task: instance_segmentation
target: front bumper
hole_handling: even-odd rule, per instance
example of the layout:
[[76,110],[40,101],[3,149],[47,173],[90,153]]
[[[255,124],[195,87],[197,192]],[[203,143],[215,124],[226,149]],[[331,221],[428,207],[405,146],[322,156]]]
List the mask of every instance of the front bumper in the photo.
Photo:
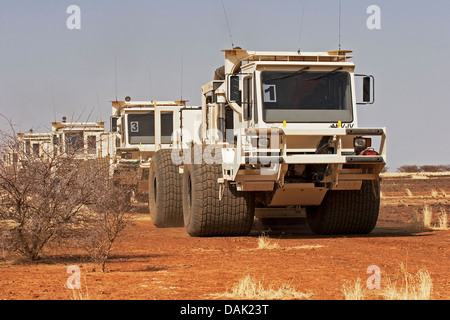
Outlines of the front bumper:
[[[329,189],[358,189],[362,180],[377,180],[381,171],[386,164],[386,128],[360,128],[350,129],[340,128],[318,129],[300,129],[272,128],[270,129],[242,129],[241,134],[238,140],[237,148],[224,148],[223,153],[223,179],[237,184],[238,190],[247,191],[272,191],[280,187],[284,187],[284,176],[289,165],[329,165],[331,173],[323,178],[322,182],[327,185]],[[379,138],[378,155],[367,156],[354,154],[353,139],[361,136],[368,137],[375,136]],[[270,149],[252,147],[251,140],[260,137],[269,138],[271,142]],[[328,140],[327,152],[319,152],[317,144],[326,136]],[[298,184],[298,188],[306,187]]]

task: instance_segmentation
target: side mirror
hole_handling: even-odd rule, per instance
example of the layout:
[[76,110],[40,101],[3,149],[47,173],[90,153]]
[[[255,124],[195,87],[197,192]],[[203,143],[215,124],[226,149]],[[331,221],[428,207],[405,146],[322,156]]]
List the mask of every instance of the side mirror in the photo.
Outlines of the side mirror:
[[363,101],[366,103],[370,103],[371,101],[371,78],[369,77],[364,77],[363,82]]
[[116,117],[111,117],[111,132],[117,132],[117,122],[118,118]]
[[58,136],[57,135],[53,135],[52,139],[53,145],[58,145]]
[[239,84],[240,82],[240,77],[238,76],[230,76],[229,79],[229,100],[238,104],[241,105],[242,97],[242,93],[241,93]]
[[361,103],[356,103],[360,105],[365,104],[373,104],[375,101],[375,90],[374,77],[370,75],[369,76],[365,75],[354,75],[358,77],[363,77],[363,102]]
[[247,77],[245,78],[244,79],[243,86],[244,91],[243,108],[243,117],[244,121],[248,121],[252,119],[252,94],[251,89],[252,79],[251,77]]

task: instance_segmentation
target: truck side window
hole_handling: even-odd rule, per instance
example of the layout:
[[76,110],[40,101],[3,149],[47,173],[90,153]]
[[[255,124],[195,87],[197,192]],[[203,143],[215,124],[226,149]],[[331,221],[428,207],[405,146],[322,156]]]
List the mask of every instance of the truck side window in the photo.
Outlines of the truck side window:
[[97,152],[97,140],[96,136],[88,136],[87,139],[87,146],[88,154],[92,154],[95,155]]
[[173,112],[169,112],[167,113],[162,113],[161,116],[161,143],[165,144],[169,144],[172,142],[173,126]]

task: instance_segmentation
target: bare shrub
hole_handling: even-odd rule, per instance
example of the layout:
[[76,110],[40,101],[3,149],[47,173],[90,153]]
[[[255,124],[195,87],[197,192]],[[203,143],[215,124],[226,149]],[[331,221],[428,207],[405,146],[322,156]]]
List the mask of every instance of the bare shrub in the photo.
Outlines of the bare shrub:
[[80,232],[73,234],[73,239],[76,244],[87,252],[93,262],[99,265],[103,273],[105,270],[106,262],[113,248],[114,243],[122,232],[133,223],[128,214],[130,205],[127,199],[127,194],[123,188],[109,183],[105,188],[100,188],[95,191],[95,202],[89,206],[89,211],[85,212],[83,216],[83,228]]
[[405,165],[403,166],[402,166],[397,169],[399,171],[397,172],[408,173],[416,173],[421,172],[421,170],[419,166],[415,165]]
[[421,166],[413,165],[405,165],[398,168],[397,171],[403,173],[418,173],[422,172],[431,173],[442,172],[446,172],[450,171],[450,165],[425,165]]
[[9,248],[33,261],[38,260],[43,249],[47,244],[59,238],[67,237],[72,231],[77,222],[78,214],[83,205],[94,202],[95,181],[106,179],[100,168],[84,165],[71,154],[56,155],[49,152],[39,155],[28,153],[23,142],[19,140],[11,125],[10,132],[0,131],[0,151],[4,155],[0,160],[0,220],[14,222],[16,226],[9,231],[11,235],[8,241]]
[[102,159],[88,160],[81,158],[79,150],[72,148],[64,153],[43,150],[38,154],[30,152],[29,148],[16,134],[12,124],[9,120],[9,131],[0,131],[0,230],[2,241],[2,251],[17,252],[32,261],[38,260],[44,248],[51,243],[65,239],[76,239],[87,251],[95,262],[99,262],[104,271],[105,262],[117,237],[128,225],[128,220],[125,214],[129,202],[125,200],[129,193],[112,184],[109,174],[109,162]]
[[446,172],[450,170],[450,166],[442,165],[423,165],[425,166],[421,166],[420,168],[422,172]]

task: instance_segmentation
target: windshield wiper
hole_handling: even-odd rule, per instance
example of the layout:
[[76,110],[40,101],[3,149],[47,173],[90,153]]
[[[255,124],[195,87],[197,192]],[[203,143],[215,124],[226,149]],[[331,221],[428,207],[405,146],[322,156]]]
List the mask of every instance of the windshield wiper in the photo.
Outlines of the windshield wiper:
[[321,79],[327,77],[332,74],[336,73],[338,71],[343,69],[344,68],[340,67],[334,70],[319,76],[311,79],[307,79],[306,81],[311,81]]
[[307,69],[308,71],[309,67],[304,67],[306,68],[303,68],[294,72],[288,74],[278,78],[271,79],[265,80],[268,81],[274,81],[288,78],[297,76],[298,75],[304,73]]

